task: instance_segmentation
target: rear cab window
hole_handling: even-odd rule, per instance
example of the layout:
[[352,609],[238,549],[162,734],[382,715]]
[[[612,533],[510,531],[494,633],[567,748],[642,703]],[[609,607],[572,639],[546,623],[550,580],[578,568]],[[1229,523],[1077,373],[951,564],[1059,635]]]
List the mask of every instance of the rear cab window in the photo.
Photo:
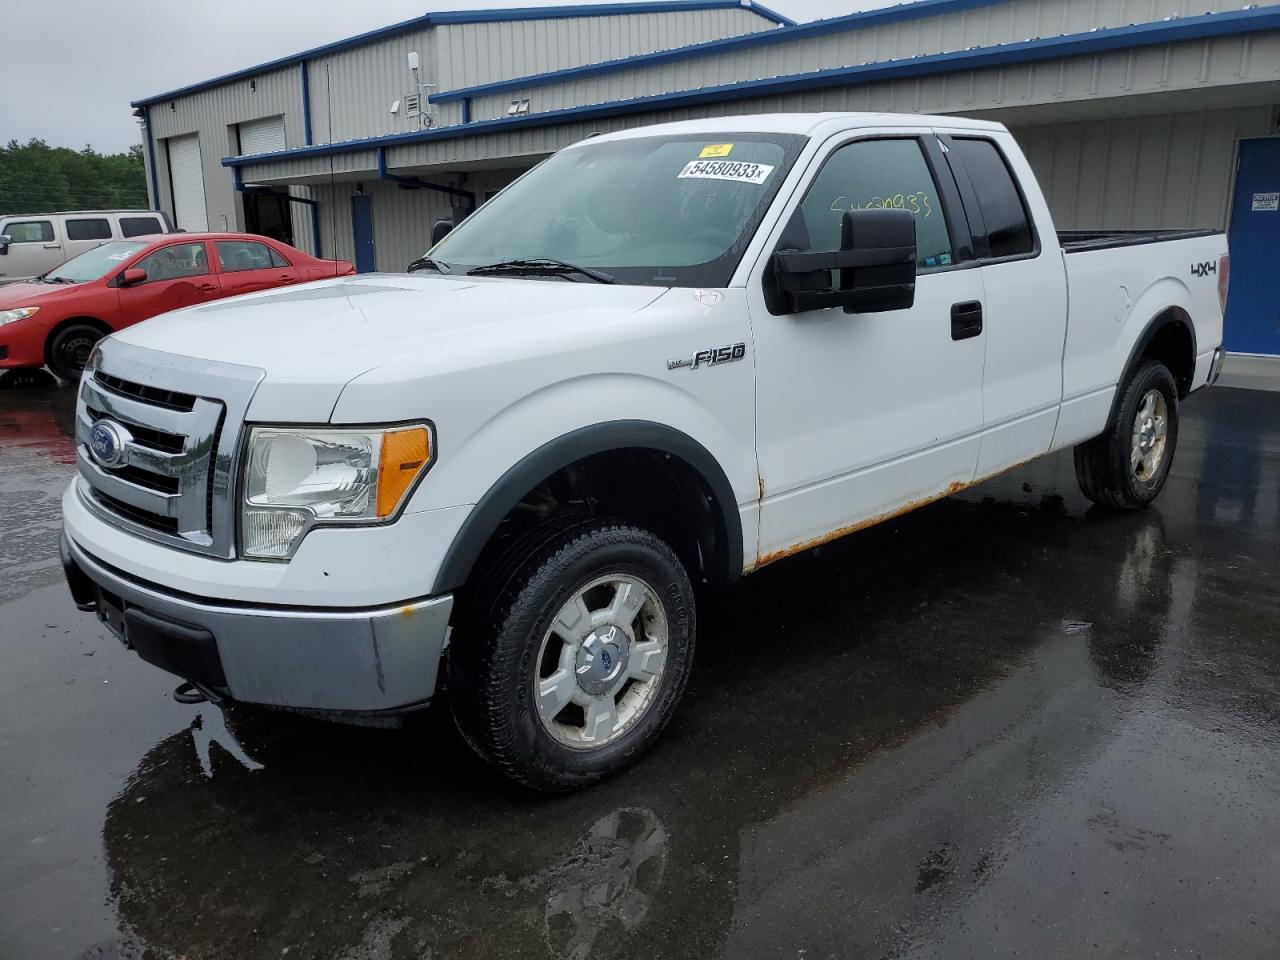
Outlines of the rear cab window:
[[119,224],[121,235],[126,238],[163,233],[164,231],[159,218],[148,216],[135,216],[133,217],[120,217]]
[[967,209],[975,205],[979,223],[971,223],[977,244],[981,245],[984,233],[987,249],[981,253],[987,259],[998,259],[1035,255],[1038,251],[1038,242],[1025,201],[1005,158],[995,143],[987,138],[951,137],[948,144],[958,159],[963,173],[959,178]]
[[107,218],[66,218],[65,227],[67,239],[73,241],[96,240],[107,240],[112,238],[111,228]]
[[45,220],[32,220],[30,221],[11,221],[0,228],[0,234],[7,235],[13,244],[24,243],[52,243],[56,239],[51,221]]

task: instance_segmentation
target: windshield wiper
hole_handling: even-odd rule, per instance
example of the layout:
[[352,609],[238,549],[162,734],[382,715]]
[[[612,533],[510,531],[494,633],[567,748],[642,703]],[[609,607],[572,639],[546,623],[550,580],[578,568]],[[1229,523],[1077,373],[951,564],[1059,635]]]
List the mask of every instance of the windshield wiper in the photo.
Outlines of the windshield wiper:
[[78,282],[66,277],[51,277],[46,274],[37,278],[46,283],[59,283],[61,284],[72,283]]
[[551,276],[563,276],[569,274],[577,274],[599,283],[611,284],[616,282],[614,276],[604,272],[576,265],[550,257],[515,259],[474,267],[466,272],[470,275],[501,275],[539,274]]
[[428,256],[422,256],[409,263],[405,272],[414,272],[417,270],[431,268],[443,274],[450,274],[452,271],[448,264],[434,259]]

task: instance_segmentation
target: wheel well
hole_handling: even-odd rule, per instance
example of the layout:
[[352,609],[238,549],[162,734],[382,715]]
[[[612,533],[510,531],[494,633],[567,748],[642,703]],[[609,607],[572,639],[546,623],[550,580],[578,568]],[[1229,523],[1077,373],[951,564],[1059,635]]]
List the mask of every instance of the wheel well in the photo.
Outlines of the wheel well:
[[1138,359],[1154,359],[1160,361],[1172,372],[1180,397],[1185,397],[1191,388],[1195,370],[1195,347],[1190,317],[1181,308],[1171,307],[1157,316],[1149,326],[1150,331],[1138,355]]
[[49,352],[52,344],[58,335],[64,330],[73,325],[84,324],[97,328],[104,336],[112,332],[111,328],[104,322],[94,317],[86,316],[79,316],[65,319],[61,321],[50,330],[45,341],[45,359],[47,364],[51,358]]
[[581,458],[553,472],[527,491],[498,524],[475,563],[477,570],[491,562],[514,537],[531,525],[561,514],[589,514],[628,521],[651,531],[670,545],[694,580],[721,582],[734,577],[729,527],[710,485],[693,466],[676,455],[653,449],[630,447],[603,451]]

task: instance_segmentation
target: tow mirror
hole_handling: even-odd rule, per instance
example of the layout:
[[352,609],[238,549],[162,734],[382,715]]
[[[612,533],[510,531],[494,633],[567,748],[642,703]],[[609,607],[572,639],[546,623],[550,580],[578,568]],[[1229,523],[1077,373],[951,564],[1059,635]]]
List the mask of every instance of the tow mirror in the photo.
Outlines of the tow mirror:
[[123,273],[120,285],[123,287],[127,287],[145,283],[148,277],[146,270],[139,268],[128,268]]
[[781,249],[774,253],[773,262],[778,290],[786,312],[795,313],[840,306],[847,313],[866,313],[905,309],[913,306],[916,271],[915,217],[911,211],[891,208],[847,211],[842,216],[841,248],[836,251],[821,252]]
[[11,242],[11,236],[6,234],[0,236],[0,255],[7,255],[9,251],[9,246]]
[[433,247],[444,239],[453,229],[455,225],[451,220],[446,220],[442,219],[435,222],[432,227],[431,234],[431,246]]

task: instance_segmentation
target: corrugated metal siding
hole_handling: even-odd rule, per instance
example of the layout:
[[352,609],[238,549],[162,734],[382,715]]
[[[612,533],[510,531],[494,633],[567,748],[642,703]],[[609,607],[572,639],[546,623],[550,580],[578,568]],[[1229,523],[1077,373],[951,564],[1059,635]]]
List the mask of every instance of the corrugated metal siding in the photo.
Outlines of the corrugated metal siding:
[[512,99],[528,97],[535,112],[568,107],[846,66],[885,61],[1047,37],[1087,32],[1094,27],[1114,27],[1241,7],[1239,0],[1013,0],[1007,3],[909,21],[873,26],[681,61],[474,98],[472,106],[473,120],[502,116]]
[[1271,108],[1259,106],[1012,128],[1042,186],[1059,229],[1128,229],[1202,227],[1224,229],[1227,223],[1236,138],[1270,134]]
[[590,17],[448,25],[437,28],[440,90],[447,90],[629,56],[776,28],[770,21],[741,7],[719,9]]
[[164,150],[164,138],[199,132],[204,176],[207,217],[211,229],[221,229],[224,219],[230,229],[243,228],[242,207],[235,193],[232,172],[220,164],[221,158],[238,153],[235,124],[276,115],[284,116],[287,146],[294,147],[306,145],[303,131],[300,71],[296,66],[258,75],[252,80],[240,80],[215,89],[198,92],[171,102],[159,102],[150,107],[152,134],[156,141],[157,162],[163,208],[172,215],[172,200],[163,161],[159,159]]
[[419,119],[406,117],[403,107],[397,116],[388,112],[392,103],[415,91],[407,60],[408,52],[417,51],[422,82],[435,82],[438,70],[435,40],[429,27],[368,44],[364,46],[317,58],[310,62],[309,71],[314,143],[324,143],[421,129]]
[[270,183],[287,179],[293,182],[307,182],[320,183],[328,180],[330,176],[341,177],[357,174],[366,174],[371,177],[376,176],[376,152],[371,149],[323,156],[306,157],[295,160],[279,160],[247,165],[242,168],[244,181],[248,183]]

